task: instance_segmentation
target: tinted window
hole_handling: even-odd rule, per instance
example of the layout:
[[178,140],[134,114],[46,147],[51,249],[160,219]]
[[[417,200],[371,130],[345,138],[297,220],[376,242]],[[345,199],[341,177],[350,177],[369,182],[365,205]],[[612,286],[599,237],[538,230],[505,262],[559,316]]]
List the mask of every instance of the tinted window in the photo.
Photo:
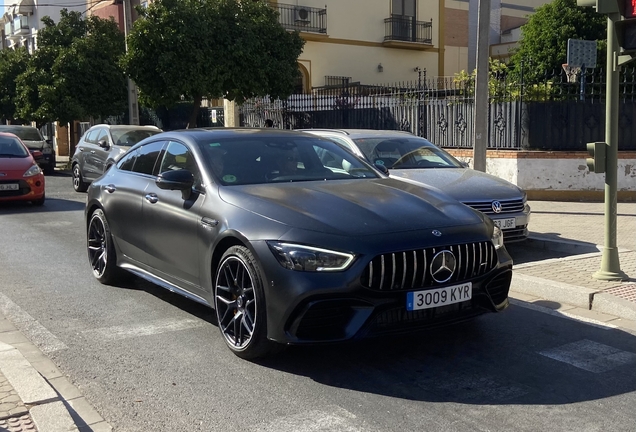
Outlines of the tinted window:
[[137,151],[137,156],[132,171],[139,173],[151,175],[153,174],[155,165],[158,158],[165,143],[164,141],[157,141],[142,146]]
[[117,165],[118,169],[126,171],[132,171],[133,166],[137,156],[137,151],[132,151],[122,158]]
[[168,145],[160,165],[159,171],[160,173],[172,170],[186,169],[192,173],[195,180],[195,188],[201,185],[201,177],[200,172],[193,154],[185,145],[177,142],[171,141]]
[[43,139],[39,132],[36,128],[28,127],[9,127],[7,128],[2,128],[2,131],[12,133],[17,136],[24,141],[42,141]]
[[88,132],[87,131],[87,135],[85,139],[85,142],[94,143],[96,143],[97,139],[96,141],[98,135],[102,129],[103,128],[97,128]]
[[378,174],[358,158],[335,143],[325,139],[293,136],[283,137],[227,138],[201,144],[204,161],[211,172],[225,185],[255,184],[273,182],[318,181],[326,181],[359,178],[377,178]]
[[386,136],[385,137],[359,138],[354,140],[359,148],[368,160],[374,163],[381,164],[389,168],[403,169],[414,168],[458,168],[462,167],[461,163],[452,156],[423,138],[416,137]]
[[146,138],[160,133],[160,130],[111,130],[111,134],[113,139],[114,144],[120,146],[131,146]]
[[4,136],[0,136],[0,158],[22,157],[27,157],[29,153],[27,151],[21,143],[17,139],[9,137]]

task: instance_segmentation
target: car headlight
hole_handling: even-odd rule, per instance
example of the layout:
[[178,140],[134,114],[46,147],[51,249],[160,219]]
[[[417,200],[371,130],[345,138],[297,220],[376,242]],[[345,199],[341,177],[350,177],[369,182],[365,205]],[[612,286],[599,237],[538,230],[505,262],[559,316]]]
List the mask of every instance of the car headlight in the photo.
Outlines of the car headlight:
[[502,247],[504,243],[504,236],[502,231],[499,227],[495,226],[494,227],[492,236],[492,240],[494,247],[495,245],[495,249],[498,249]]
[[37,175],[41,173],[41,169],[36,165],[32,165],[23,175],[23,177],[31,177]]
[[271,241],[267,243],[270,249],[279,262],[283,267],[291,270],[316,272],[327,271],[342,271],[349,267],[355,258],[354,254],[329,250],[309,246]]
[[43,146],[42,153],[45,154],[52,154],[52,147],[45,146],[44,148]]

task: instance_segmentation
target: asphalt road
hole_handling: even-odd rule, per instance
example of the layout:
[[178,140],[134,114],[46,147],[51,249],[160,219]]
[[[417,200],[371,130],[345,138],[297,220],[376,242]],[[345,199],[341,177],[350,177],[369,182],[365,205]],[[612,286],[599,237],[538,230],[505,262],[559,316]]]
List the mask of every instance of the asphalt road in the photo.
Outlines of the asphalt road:
[[[633,431],[636,420],[636,336],[626,331],[559,317],[526,307],[519,301],[499,315],[491,314],[457,327],[402,338],[336,346],[289,349],[274,358],[256,364],[240,360],[226,349],[210,310],[137,279],[125,287],[102,286],[92,278],[86,256],[83,212],[86,195],[73,192],[70,177],[60,173],[47,177],[47,202],[41,209],[26,205],[0,205],[0,307],[11,309],[21,319],[20,327],[56,364],[116,431],[295,431],[366,432],[389,431]],[[524,252],[522,247],[513,248],[521,261],[533,259],[537,252]]]

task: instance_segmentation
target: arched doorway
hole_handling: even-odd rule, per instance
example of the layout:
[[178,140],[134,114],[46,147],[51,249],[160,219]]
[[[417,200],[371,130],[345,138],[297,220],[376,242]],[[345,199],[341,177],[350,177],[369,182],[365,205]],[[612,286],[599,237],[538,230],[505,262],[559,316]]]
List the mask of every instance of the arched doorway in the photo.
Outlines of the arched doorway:
[[298,66],[300,72],[300,76],[297,80],[294,89],[294,93],[296,94],[309,93],[311,89],[311,85],[309,77],[309,72],[304,65],[299,63]]

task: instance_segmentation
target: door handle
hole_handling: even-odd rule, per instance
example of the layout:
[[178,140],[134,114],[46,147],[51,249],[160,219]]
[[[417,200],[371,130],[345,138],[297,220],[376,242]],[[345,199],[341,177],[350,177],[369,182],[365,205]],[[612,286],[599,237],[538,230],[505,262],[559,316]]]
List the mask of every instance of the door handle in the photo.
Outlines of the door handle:
[[79,147],[79,151],[82,152],[85,150],[83,147]]
[[145,194],[145,199],[149,202],[153,204],[158,202],[159,200],[157,195],[153,193],[151,193],[146,195]]
[[90,152],[91,154],[95,154],[97,152],[95,150],[91,150]]
[[110,193],[112,193],[116,191],[116,187],[112,184],[108,184],[110,185],[105,186],[105,190]]

